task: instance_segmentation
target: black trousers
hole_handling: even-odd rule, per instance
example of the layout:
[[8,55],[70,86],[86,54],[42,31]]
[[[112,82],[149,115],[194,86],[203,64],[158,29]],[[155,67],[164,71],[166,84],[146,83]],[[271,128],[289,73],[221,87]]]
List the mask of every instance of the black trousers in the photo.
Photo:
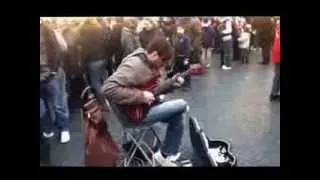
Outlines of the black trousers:
[[239,58],[241,62],[241,63],[245,63],[248,64],[249,62],[249,49],[243,48],[239,48],[240,56],[240,58]]
[[225,65],[229,67],[231,66],[231,61],[233,54],[233,45],[232,40],[229,40],[222,43],[222,50],[220,54],[221,66]]
[[275,64],[275,70],[274,68],[275,75],[274,75],[272,88],[271,95],[278,95],[280,91],[280,62],[279,64]]
[[240,50],[238,46],[239,46],[239,44],[237,40],[234,40],[233,43],[233,61],[237,61],[240,60]]
[[266,45],[261,47],[262,49],[262,63],[265,64],[269,64],[270,62],[271,47],[271,45],[269,46],[270,45]]

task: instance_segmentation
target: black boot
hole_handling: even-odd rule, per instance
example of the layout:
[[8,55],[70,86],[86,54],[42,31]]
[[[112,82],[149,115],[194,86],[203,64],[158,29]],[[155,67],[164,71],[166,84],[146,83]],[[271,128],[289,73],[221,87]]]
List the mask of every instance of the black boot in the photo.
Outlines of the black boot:
[[269,99],[270,97],[270,101],[280,101],[280,95],[270,95]]

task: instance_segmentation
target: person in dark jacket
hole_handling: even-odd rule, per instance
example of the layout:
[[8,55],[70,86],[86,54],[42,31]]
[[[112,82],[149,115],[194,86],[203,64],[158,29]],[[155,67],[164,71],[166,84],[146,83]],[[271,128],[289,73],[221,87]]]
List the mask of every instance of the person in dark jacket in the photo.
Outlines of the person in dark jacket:
[[139,34],[140,39],[141,47],[145,49],[150,41],[153,37],[156,29],[154,28],[156,27],[153,27],[151,22],[147,21],[145,21],[143,25],[144,26],[142,30]]
[[93,89],[97,97],[97,99],[101,105],[105,105],[104,99],[102,95],[100,90],[103,83],[106,78],[107,61],[106,57],[105,46],[104,34],[103,30],[99,24],[96,19],[88,19],[84,24],[80,30],[80,38],[81,36],[80,42],[82,53],[83,63],[84,69],[85,67],[86,76],[88,83]]
[[70,141],[69,122],[69,111],[67,101],[67,97],[65,93],[65,89],[64,78],[65,78],[64,71],[61,65],[62,63],[63,52],[61,45],[58,41],[56,34],[53,30],[48,27],[44,25],[40,25],[40,89],[40,96],[47,105],[51,115],[55,115],[50,118],[44,118],[43,135],[44,137],[49,138],[54,135],[53,130],[53,120],[57,123],[60,134],[60,143],[66,143]]
[[139,38],[139,34],[136,32],[137,24],[136,20],[132,19],[125,19],[123,23],[119,22],[112,28],[110,36],[110,40],[108,40],[107,47],[107,51],[108,57],[114,57],[114,62],[113,69],[117,69],[117,68],[121,63],[123,58],[125,57],[136,49],[141,47],[141,44]]
[[221,66],[223,70],[228,70],[232,69],[231,66],[231,62],[233,54],[233,48],[232,29],[232,23],[230,17],[228,17],[223,20],[223,24],[221,24],[220,31],[220,35],[222,44],[221,59]]
[[201,22],[197,20],[192,20],[185,30],[186,34],[189,36],[191,43],[191,51],[190,60],[191,64],[195,64],[200,63],[201,57],[202,38],[201,29]]
[[202,57],[203,61],[203,65],[205,65],[208,69],[211,65],[212,55],[212,51],[214,43],[215,36],[215,32],[211,24],[208,20],[209,19],[205,19],[202,26],[202,31],[203,37],[202,44],[203,48],[202,51],[203,55]]
[[270,62],[270,56],[273,39],[274,35],[274,31],[273,24],[270,18],[271,17],[263,17],[258,19],[259,22],[258,23],[257,33],[259,44],[262,49],[262,60],[261,64],[266,65],[268,65]]
[[134,19],[127,19],[129,20],[125,20],[123,30],[122,28],[121,40],[122,54],[122,58],[126,57],[127,55],[131,53],[138,48],[142,47],[139,39],[139,35],[136,30],[137,26],[137,21]]
[[[175,46],[175,56],[174,63],[173,74],[180,73],[182,73],[190,68],[190,62],[189,62],[191,50],[191,44],[190,39],[185,33],[184,35],[184,30],[182,27],[178,27],[177,30],[177,34]],[[190,75],[187,75],[185,78],[185,82],[183,85],[187,87],[190,87],[191,79]]]
[[238,39],[240,34],[241,28],[239,24],[235,22],[232,25],[232,30],[233,46],[233,61],[236,61],[240,60],[240,54],[239,43]]

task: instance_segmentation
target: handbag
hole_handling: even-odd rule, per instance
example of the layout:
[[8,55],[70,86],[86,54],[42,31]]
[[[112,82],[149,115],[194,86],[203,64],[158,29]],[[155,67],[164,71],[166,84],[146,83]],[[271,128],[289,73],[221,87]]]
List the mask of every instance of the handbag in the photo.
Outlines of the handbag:
[[84,121],[85,150],[85,166],[116,166],[120,157],[120,153],[119,149],[117,145],[110,134],[107,130],[108,126],[107,121],[105,114],[106,113],[96,99],[95,95],[93,93],[90,88],[84,96],[87,96],[83,98],[84,102],[82,108],[82,114]]

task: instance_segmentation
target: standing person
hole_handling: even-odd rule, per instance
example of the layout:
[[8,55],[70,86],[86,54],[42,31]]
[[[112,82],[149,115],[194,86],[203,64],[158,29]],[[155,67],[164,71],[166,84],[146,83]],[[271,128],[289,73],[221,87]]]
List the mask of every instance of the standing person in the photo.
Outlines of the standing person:
[[242,26],[241,26],[239,21],[237,17],[236,19],[232,24],[232,30],[233,46],[233,61],[237,61],[240,60],[240,52],[238,39]]
[[[190,68],[190,62],[189,62],[191,47],[191,43],[189,38],[185,33],[184,35],[184,30],[183,28],[179,26],[177,29],[177,36],[175,46],[175,53],[173,73],[175,74],[178,73],[182,73]],[[191,79],[190,75],[187,75],[185,78],[186,82],[185,80],[184,86],[186,87],[190,87],[191,83]]]
[[124,22],[124,26],[122,30],[121,38],[122,54],[122,58],[126,57],[128,55],[138,48],[142,47],[139,39],[139,35],[137,32],[137,20],[133,19],[126,19]]
[[275,65],[275,75],[274,75],[272,88],[270,98],[271,101],[278,100],[280,100],[280,20],[277,20],[277,26],[275,30],[275,35],[272,48],[272,59]]
[[117,68],[121,63],[122,59],[139,47],[141,47],[141,44],[139,39],[139,35],[137,32],[137,21],[133,18],[128,18],[123,20],[119,19],[113,27],[111,31],[112,31],[110,35],[110,41],[109,39],[107,45],[108,53],[108,57],[114,57],[114,69],[118,69]]
[[[69,122],[69,111],[65,86],[66,86],[65,74],[62,65],[62,60],[64,56],[64,52],[67,48],[66,43],[60,32],[56,29],[53,30],[45,26],[40,26],[40,75],[48,77],[55,73],[55,75],[49,82],[45,83],[42,91],[45,96],[42,97],[48,97],[48,104],[50,107],[52,117],[57,125],[60,135],[60,143],[66,143],[70,141]],[[53,127],[51,123],[45,123],[47,124],[43,133],[43,137],[49,138],[54,135]]]
[[142,48],[146,48],[148,44],[153,37],[155,33],[156,30],[154,25],[148,20],[144,20],[143,25],[142,31],[139,34],[141,46]]
[[201,55],[202,41],[201,26],[201,22],[197,19],[196,18],[192,20],[188,26],[185,31],[188,36],[189,36],[191,43],[191,49],[190,62],[193,64],[197,64],[201,62]]
[[95,18],[90,18],[85,21],[80,30],[80,43],[82,52],[83,66],[84,66],[88,83],[93,89],[99,103],[104,106],[105,104],[104,99],[100,91],[102,85],[107,76],[106,72],[107,66],[107,62],[106,58],[104,34],[103,30],[100,25]]
[[232,69],[231,66],[231,62],[233,50],[232,30],[232,23],[230,18],[224,18],[223,25],[221,33],[222,45],[223,52],[222,63],[221,62],[223,71],[224,70],[228,70]]
[[[157,105],[151,106],[155,100],[154,94],[149,91],[132,88],[134,86],[144,86],[159,78],[160,71],[172,56],[173,52],[172,47],[168,41],[163,37],[157,37],[150,42],[146,50],[139,48],[125,58],[113,75],[106,80],[102,89],[104,95],[109,101],[117,106],[130,121],[133,115],[138,113],[131,113],[125,109],[132,107],[133,109],[138,105],[146,105],[151,107],[150,110],[144,113],[144,118],[139,117],[136,121],[137,125],[147,123],[163,122],[168,124],[167,133],[162,147],[155,153],[153,158],[162,166],[167,166],[174,167],[178,166],[176,162],[180,155],[179,151],[184,130],[184,115],[187,110],[187,104],[183,99],[171,100]],[[181,86],[183,79],[176,76],[164,81],[151,90],[161,90],[161,92],[165,92],[171,89],[176,85]]]
[[261,64],[266,65],[268,65],[270,61],[270,56],[271,50],[274,34],[274,30],[272,22],[270,18],[271,17],[263,17],[261,18],[260,19],[259,26],[257,30],[257,33],[260,47],[262,48],[262,60]]
[[239,43],[239,48],[238,46],[240,53],[240,60],[242,64],[248,64],[249,62],[249,53],[250,43],[250,39],[249,26],[247,25],[245,25],[244,29],[241,29],[240,35],[238,39],[237,39]]
[[202,47],[202,52],[203,66],[204,64],[207,68],[211,67],[212,55],[212,51],[214,43],[215,33],[213,27],[212,28],[211,23],[208,19],[204,19],[202,26],[202,31],[203,35],[202,43],[203,49]]

